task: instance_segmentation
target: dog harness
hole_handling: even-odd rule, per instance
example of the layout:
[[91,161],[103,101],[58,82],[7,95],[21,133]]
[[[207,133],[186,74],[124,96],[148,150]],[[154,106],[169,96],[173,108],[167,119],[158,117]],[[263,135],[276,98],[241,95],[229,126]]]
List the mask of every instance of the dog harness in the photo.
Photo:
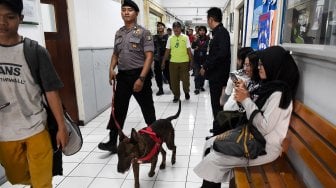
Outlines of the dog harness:
[[154,147],[152,149],[148,154],[141,158],[136,161],[139,163],[141,163],[149,161],[152,157],[158,153],[161,147],[162,143],[162,141],[156,134],[152,129],[151,127],[146,127],[140,130],[139,131],[140,134],[148,134],[150,137],[155,143]]

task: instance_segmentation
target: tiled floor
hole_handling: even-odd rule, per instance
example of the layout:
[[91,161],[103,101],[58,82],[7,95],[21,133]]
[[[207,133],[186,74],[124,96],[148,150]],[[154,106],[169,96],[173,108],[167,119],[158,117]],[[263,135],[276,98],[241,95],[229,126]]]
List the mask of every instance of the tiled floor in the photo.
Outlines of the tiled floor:
[[[148,177],[149,168],[149,164],[142,164],[140,167],[140,184],[142,188],[199,188],[202,180],[193,172],[193,168],[200,161],[205,137],[209,135],[209,130],[212,125],[212,117],[208,86],[206,85],[206,91],[202,92],[198,95],[194,95],[193,77],[191,77],[191,97],[189,101],[185,101],[183,91],[181,96],[182,104],[182,110],[178,119],[172,121],[175,128],[175,142],[177,146],[177,160],[175,165],[171,165],[170,160],[171,151],[166,149],[167,153],[167,164],[166,169],[162,170],[158,168],[160,161],[158,163],[154,177]],[[64,176],[58,176],[53,178],[53,186],[59,188],[100,188],[109,187],[132,188],[134,184],[133,172],[130,170],[124,174],[117,173],[117,155],[111,155],[107,152],[99,150],[97,146],[99,142],[108,140],[108,132],[105,128],[109,118],[110,108],[104,112],[81,128],[84,139],[84,145],[80,152],[72,156],[64,157]],[[169,90],[168,85],[164,85],[165,95],[156,97],[157,87],[153,79],[153,91],[156,114],[157,118],[164,118],[177,113],[178,103],[172,103],[173,96]],[[145,126],[141,111],[136,101],[132,97],[129,108],[128,114],[124,128],[124,132],[129,135],[132,127],[134,127],[138,130]],[[14,186],[7,182],[0,187],[4,188],[11,187],[20,188],[25,186]],[[228,184],[222,184],[222,187],[228,187]]]

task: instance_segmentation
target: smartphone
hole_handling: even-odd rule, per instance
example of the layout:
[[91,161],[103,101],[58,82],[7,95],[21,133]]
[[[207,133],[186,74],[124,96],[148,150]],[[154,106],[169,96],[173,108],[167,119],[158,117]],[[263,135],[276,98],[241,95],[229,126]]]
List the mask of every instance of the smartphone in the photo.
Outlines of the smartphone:
[[234,73],[230,73],[230,77],[233,82],[233,83],[237,83],[238,82],[238,78],[237,77]]
[[10,105],[9,101],[8,103],[2,104],[0,106],[0,110]]

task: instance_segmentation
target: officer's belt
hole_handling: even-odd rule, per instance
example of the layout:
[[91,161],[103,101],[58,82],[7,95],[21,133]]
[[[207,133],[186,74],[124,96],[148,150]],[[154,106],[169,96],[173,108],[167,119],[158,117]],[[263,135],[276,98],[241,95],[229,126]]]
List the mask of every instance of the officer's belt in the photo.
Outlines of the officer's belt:
[[141,73],[141,72],[143,68],[143,67],[140,68],[128,70],[118,70],[118,73],[129,75],[133,75]]

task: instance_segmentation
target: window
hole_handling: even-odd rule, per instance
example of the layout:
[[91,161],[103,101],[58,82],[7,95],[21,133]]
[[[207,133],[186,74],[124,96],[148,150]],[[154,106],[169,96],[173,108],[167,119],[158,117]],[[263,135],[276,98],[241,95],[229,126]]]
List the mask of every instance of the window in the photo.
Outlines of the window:
[[329,45],[336,46],[336,0],[288,0],[284,14],[285,18],[284,19],[282,41],[284,43],[293,43],[310,44]]
[[149,15],[149,29],[152,35],[158,34],[157,33],[157,22],[160,22],[161,21],[161,17],[156,14],[152,12],[150,12]]

